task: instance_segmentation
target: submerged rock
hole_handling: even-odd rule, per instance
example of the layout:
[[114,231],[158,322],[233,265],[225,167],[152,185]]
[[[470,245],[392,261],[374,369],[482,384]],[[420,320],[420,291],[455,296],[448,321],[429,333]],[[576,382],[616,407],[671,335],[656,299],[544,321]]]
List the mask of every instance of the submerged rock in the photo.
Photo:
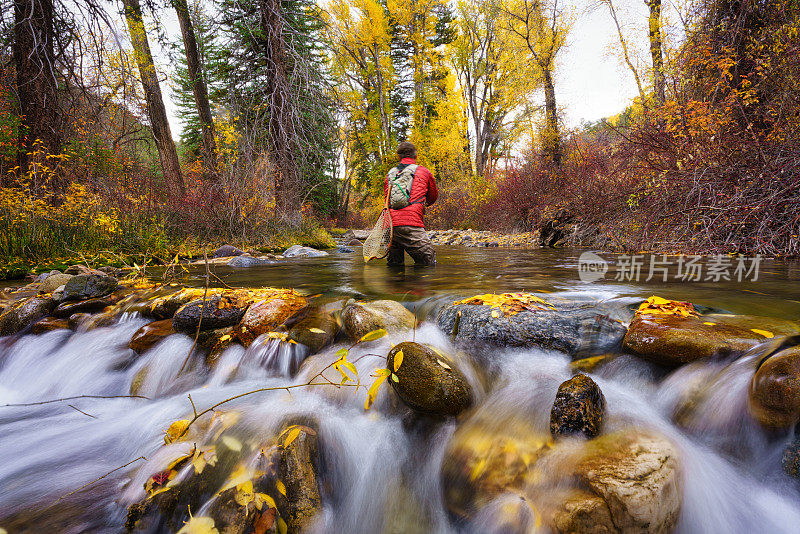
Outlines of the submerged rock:
[[800,325],[792,321],[770,318],[739,315],[713,314],[684,317],[669,315],[637,314],[631,323],[624,340],[624,347],[647,360],[662,365],[674,367],[704,358],[729,356],[735,353],[742,353],[750,348],[775,336],[795,334],[800,330]]
[[452,437],[445,452],[441,474],[443,498],[447,508],[453,515],[468,520],[495,498],[507,492],[517,492],[534,484],[541,476],[530,467],[553,446],[549,436],[536,434],[529,426],[516,421],[472,420],[460,427]]
[[233,326],[239,323],[245,313],[245,308],[229,304],[218,295],[214,295],[206,300],[196,300],[183,305],[175,314],[172,319],[173,328],[178,332],[193,334],[197,331],[199,325],[199,330],[209,330]]
[[32,297],[25,300],[19,301],[6,310],[0,317],[0,336],[5,336],[14,334],[24,329],[37,321],[50,314],[50,313],[56,305],[56,301],[48,297]]
[[390,300],[377,300],[369,302],[354,302],[347,305],[342,312],[342,319],[345,331],[351,340],[356,341],[369,332],[379,329],[384,329],[391,331],[402,329],[409,329],[415,326],[415,316],[398,302]]
[[146,324],[134,333],[129,343],[129,348],[140,354],[144,353],[161,340],[175,332],[170,319],[156,321]]
[[794,478],[800,480],[800,438],[797,438],[791,442],[784,451],[782,458],[782,466],[785,473]]
[[66,301],[73,300],[83,300],[100,297],[108,295],[117,289],[119,283],[116,278],[102,274],[80,274],[71,278],[65,285],[62,300]]
[[[626,332],[625,326],[594,304],[564,303],[550,304],[545,302],[519,306],[507,311],[502,307],[461,301],[443,308],[438,315],[437,324],[445,332],[460,340],[469,341],[481,341],[501,346],[528,347],[537,346],[554,349],[572,354],[610,351],[619,346]],[[511,298],[520,297],[525,301],[536,297],[529,294],[512,294]],[[504,295],[483,295],[483,297],[501,300]],[[481,301],[480,297],[475,297],[477,303]]]
[[310,247],[306,247],[301,245],[293,245],[284,252],[283,256],[287,258],[298,257],[317,257],[328,256],[327,252],[318,250]]
[[768,357],[760,366],[751,381],[748,400],[749,411],[761,425],[771,428],[791,428],[800,422],[800,346],[793,346]]
[[550,431],[554,438],[579,433],[590,439],[596,437],[601,431],[606,404],[604,396],[598,385],[591,378],[584,374],[578,374],[560,385],[551,411],[550,422]]
[[413,342],[403,342],[392,348],[387,357],[387,367],[394,372],[389,381],[397,395],[411,408],[423,413],[441,416],[456,416],[472,405],[473,395],[466,379],[445,356],[429,346]]

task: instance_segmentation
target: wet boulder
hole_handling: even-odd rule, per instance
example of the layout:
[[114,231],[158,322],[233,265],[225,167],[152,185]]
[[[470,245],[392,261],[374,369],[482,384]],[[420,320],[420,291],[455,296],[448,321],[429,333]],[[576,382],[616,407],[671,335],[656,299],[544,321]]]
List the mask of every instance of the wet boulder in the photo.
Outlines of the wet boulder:
[[[613,534],[622,531],[615,526],[608,506],[602,497],[592,492],[576,488],[569,491],[559,499],[559,506],[551,512],[550,522],[555,532],[567,534],[581,534],[585,533],[600,534]],[[631,532],[640,532],[635,530]]]
[[156,321],[146,324],[134,333],[129,343],[129,348],[140,354],[144,353],[161,340],[175,332],[170,319]]
[[[188,303],[202,298],[204,294],[204,289],[192,288],[185,288],[178,291],[156,297],[150,304],[148,308],[141,312],[160,320],[172,318],[179,308]],[[216,295],[222,295],[221,289],[211,288],[206,293],[206,298]]]
[[310,427],[303,425],[292,425],[284,429],[279,439],[280,462],[278,470],[278,478],[284,482],[286,492],[284,507],[279,506],[282,515],[287,515],[288,532],[301,532],[310,525],[321,510],[321,493],[319,475],[319,447],[317,441],[317,433]]
[[245,253],[240,249],[228,244],[226,244],[221,246],[213,253],[212,257],[216,258],[240,256]]
[[56,301],[48,297],[32,297],[30,298],[16,302],[0,315],[0,336],[5,336],[14,334],[26,328],[37,321],[50,314],[50,313],[56,305]]
[[293,245],[284,252],[283,255],[285,258],[302,257],[317,257],[328,256],[327,252],[318,250],[310,247],[306,247],[301,245]]
[[307,312],[300,312],[288,320],[285,325],[289,330],[289,338],[309,348],[311,354],[317,353],[325,347],[332,343],[339,330],[339,325],[331,314],[319,309],[311,308],[307,308]]
[[560,302],[553,304],[527,293],[482,295],[456,302],[443,308],[437,318],[438,327],[456,339],[467,342],[479,341],[501,346],[528,347],[536,346],[563,351],[569,354],[593,353],[609,351],[619,346],[626,332],[625,326],[613,316],[613,310],[606,310],[596,303],[580,303]]
[[[678,447],[661,436],[646,434],[631,430],[609,434],[587,442],[585,451],[574,466],[574,473],[581,483],[604,501],[610,512],[616,531],[625,532],[664,533],[672,532],[679,518],[682,500],[681,477]],[[592,495],[585,507],[596,507],[596,500]],[[584,507],[577,505],[576,511]]]
[[236,342],[235,331],[235,327],[229,327],[220,329],[201,331],[197,340],[198,346],[207,351],[205,362],[209,368],[214,368],[223,352],[232,344]]
[[237,329],[237,337],[245,346],[249,346],[258,336],[273,331],[300,310],[307,305],[307,300],[299,294],[291,290],[287,290],[267,297],[252,304],[244,314]]
[[780,351],[768,357],[757,370],[751,381],[748,400],[749,411],[758,422],[765,427],[782,429],[794,427],[800,420],[800,346],[793,346]]
[[387,367],[394,372],[388,382],[404,403],[416,411],[437,416],[456,416],[472,405],[473,395],[466,379],[443,354],[429,346],[413,342],[403,342],[392,348],[387,357]]
[[74,275],[65,274],[60,272],[56,272],[47,276],[41,283],[39,290],[40,293],[52,293],[60,287],[65,285]]
[[91,315],[87,313],[75,313],[68,318],[68,325],[70,329],[75,330],[83,326],[91,319]]
[[195,334],[197,330],[209,330],[233,326],[239,323],[245,314],[245,308],[234,305],[219,295],[214,295],[205,301],[201,299],[190,302],[181,306],[172,318],[172,324],[175,331],[190,334]]
[[46,317],[33,324],[31,331],[34,334],[39,334],[55,330],[64,329],[69,329],[68,321],[64,319],[59,319],[51,317]]
[[796,334],[800,329],[800,325],[792,321],[771,318],[740,315],[714,314],[683,316],[637,313],[629,326],[624,341],[625,348],[648,361],[670,367],[675,367],[704,358],[725,357],[738,353],[742,353],[754,346],[776,336]]
[[554,438],[581,433],[589,439],[596,437],[601,431],[606,404],[604,396],[598,385],[591,378],[584,374],[578,374],[559,386],[551,412],[550,423],[550,432]]
[[116,290],[119,283],[117,279],[113,277],[98,273],[99,274],[80,274],[73,277],[65,284],[62,300],[66,301],[73,300],[83,300],[105,296],[110,294]]
[[85,300],[75,301],[70,301],[64,300],[54,309],[52,313],[55,317],[62,318],[67,318],[76,313],[84,313],[91,314],[99,312],[112,305],[116,300],[107,296],[101,298],[93,298]]
[[342,320],[345,331],[351,340],[356,341],[369,332],[379,329],[385,329],[390,332],[397,330],[414,328],[416,322],[414,315],[398,302],[390,300],[379,300],[368,302],[353,302],[344,307],[342,314]]

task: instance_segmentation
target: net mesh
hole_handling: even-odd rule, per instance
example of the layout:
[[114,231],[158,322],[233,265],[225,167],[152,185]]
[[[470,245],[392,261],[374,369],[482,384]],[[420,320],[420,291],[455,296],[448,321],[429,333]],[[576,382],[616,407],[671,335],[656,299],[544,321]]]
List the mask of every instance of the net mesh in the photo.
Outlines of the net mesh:
[[392,220],[388,209],[384,208],[381,213],[372,231],[365,241],[363,247],[363,254],[365,262],[375,259],[381,259],[388,255],[392,239]]

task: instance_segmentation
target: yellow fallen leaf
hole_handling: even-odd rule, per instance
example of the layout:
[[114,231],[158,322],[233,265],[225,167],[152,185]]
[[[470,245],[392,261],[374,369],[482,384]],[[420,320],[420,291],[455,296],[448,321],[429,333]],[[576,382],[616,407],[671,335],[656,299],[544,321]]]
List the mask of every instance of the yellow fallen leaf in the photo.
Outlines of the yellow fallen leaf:
[[191,517],[178,532],[178,534],[219,534],[218,530],[215,526],[213,519],[208,517]]
[[291,443],[298,437],[301,431],[301,427],[294,427],[288,434],[284,442],[284,448],[288,448]]
[[285,496],[286,496],[286,489],[284,484],[280,480],[276,480],[275,484],[278,491],[280,493]]
[[399,383],[399,379],[397,375],[393,373],[391,375],[391,380],[396,383]]
[[705,322],[703,323],[704,325],[713,326],[717,324],[713,322],[712,322]]
[[254,500],[255,496],[253,488],[253,484],[251,479],[236,486],[236,492],[234,496],[234,499],[236,503],[242,506],[246,506]]
[[277,527],[279,534],[287,534],[288,530],[288,527],[286,523],[283,519],[279,517],[277,521]]
[[763,336],[767,338],[773,338],[774,336],[773,332],[757,329],[751,329],[751,331],[755,333]]
[[277,506],[273,498],[267,494],[263,493],[255,493],[255,501],[256,507],[261,511],[263,504],[267,504],[268,507],[277,510]]
[[394,360],[393,361],[394,363],[393,368],[394,366],[394,371],[397,372],[402,364],[404,356],[403,350],[399,350],[394,356]]
[[234,452],[238,452],[242,450],[242,443],[237,439],[230,436],[224,435],[226,436],[222,436],[221,441],[227,448]]
[[387,331],[384,329],[378,329],[367,333],[360,338],[357,343],[365,342],[369,341],[373,341],[383,337],[387,335]]
[[313,333],[323,334],[327,333],[325,331],[319,328],[309,328],[308,330]]
[[222,342],[229,341],[227,340],[231,339],[231,335],[227,334],[225,334],[219,338],[219,341]]
[[448,370],[451,370],[451,367],[446,363],[440,359],[437,359],[437,363],[444,368]]
[[184,435],[191,422],[187,419],[182,419],[174,422],[169,426],[166,432],[164,439],[165,444],[173,443],[174,442]]

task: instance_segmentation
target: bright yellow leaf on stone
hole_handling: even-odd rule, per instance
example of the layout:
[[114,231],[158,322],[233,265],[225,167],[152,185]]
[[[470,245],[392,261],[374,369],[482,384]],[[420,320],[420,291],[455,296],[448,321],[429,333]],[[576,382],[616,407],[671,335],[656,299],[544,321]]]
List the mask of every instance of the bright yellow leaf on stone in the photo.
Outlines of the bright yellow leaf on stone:
[[392,373],[391,376],[391,380],[396,383],[399,383],[399,378],[396,374]]
[[208,517],[191,517],[178,532],[178,534],[219,534],[218,530],[215,526],[213,519]]
[[755,333],[763,336],[767,338],[773,338],[774,336],[773,332],[757,329],[751,329],[751,331]]
[[713,322],[712,322],[705,322],[703,323],[704,325],[713,326],[717,324]]
[[283,519],[279,517],[277,521],[277,527],[279,534],[287,534],[288,530],[288,527],[286,523]]
[[697,315],[691,303],[685,302],[668,300],[657,296],[651,296],[638,307],[636,314],[641,315],[645,314],[652,315],[661,315],[681,317],[693,317]]
[[169,426],[166,432],[164,439],[165,444],[173,443],[183,436],[189,426],[190,422],[188,419],[182,419],[174,422]]
[[288,448],[291,443],[300,435],[301,427],[295,426],[289,431],[284,443],[284,448]]
[[394,356],[393,363],[394,371],[397,372],[402,364],[404,356],[403,350],[399,350]]
[[319,328],[315,328],[315,327],[313,328],[309,328],[308,330],[313,333],[321,334],[325,334],[325,331]]
[[276,480],[275,484],[277,489],[282,495],[286,496],[286,489],[284,484],[280,480]]
[[236,486],[236,492],[234,496],[234,499],[236,503],[242,506],[246,506],[255,499],[255,496],[253,488],[253,484],[251,480],[245,482]]

